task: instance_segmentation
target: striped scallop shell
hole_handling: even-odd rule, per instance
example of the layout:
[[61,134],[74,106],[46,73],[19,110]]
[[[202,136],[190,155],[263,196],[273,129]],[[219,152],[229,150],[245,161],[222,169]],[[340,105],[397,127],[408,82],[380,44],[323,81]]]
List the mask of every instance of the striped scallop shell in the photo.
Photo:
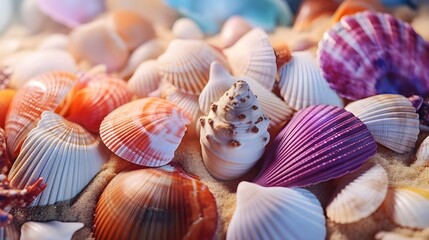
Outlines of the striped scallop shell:
[[325,224],[325,219],[322,208],[317,198],[310,191],[300,188],[264,187],[248,182],[241,182],[238,187],[236,208],[227,231],[226,239],[246,239],[250,240],[265,239],[325,239],[327,230]]
[[153,167],[165,165],[173,159],[174,153],[181,141],[186,131],[186,127],[190,122],[190,118],[183,109],[178,107],[170,101],[158,98],[144,98],[126,104],[118,108],[109,114],[102,122],[100,128],[100,136],[105,145],[114,153],[120,157],[130,162],[140,165]]
[[110,182],[103,192],[97,204],[94,220],[94,239],[213,239],[217,226],[217,209],[215,199],[207,187],[198,178],[188,175],[180,168],[168,165],[160,168],[149,169],[151,168],[121,172]]
[[396,152],[401,153],[408,152],[413,150],[419,134],[419,117],[410,100],[402,95],[390,94],[380,94],[382,95],[377,95],[350,103],[345,109],[357,116],[368,128],[371,133],[374,137],[375,141],[383,145]]
[[382,93],[394,93],[409,96],[414,95],[429,96],[429,70],[428,66],[429,52],[429,45],[413,30],[409,24],[402,22],[387,14],[370,12],[366,11],[351,16],[347,16],[325,33],[323,38],[319,43],[318,56],[323,75],[330,85],[334,89],[342,96],[353,100],[360,99]]
[[383,205],[386,213],[395,223],[401,226],[405,227],[416,228],[421,229],[429,227],[429,191],[421,189],[409,187],[403,188],[390,188],[387,194],[386,199]]
[[356,171],[346,175],[336,180],[336,190],[333,198],[326,208],[327,215],[330,220],[342,224],[355,222],[367,217],[374,213],[382,204],[387,194],[389,183],[387,173],[381,165],[377,164],[366,164]]
[[52,204],[75,197],[91,180],[100,170],[102,165],[108,158],[99,138],[92,135],[79,125],[68,121],[53,112],[44,111],[42,115],[37,127],[32,130],[23,144],[22,150],[13,165],[9,175],[12,186],[16,188],[23,188],[42,177],[47,185],[46,189],[33,201],[32,205],[43,205]]
[[13,100],[15,95],[16,95],[16,91],[12,89],[2,89],[4,90],[0,90],[0,114],[1,112],[0,119],[0,128],[4,128],[5,126],[6,116],[10,106]]
[[203,41],[199,40],[186,40],[176,39],[171,41],[165,53],[158,58],[159,68],[162,78],[166,80],[185,93],[199,95],[208,81],[210,64],[214,61],[218,61],[224,65],[226,65],[222,55]]
[[264,87],[269,90],[273,88],[277,74],[276,57],[273,49],[269,41],[268,35],[262,29],[256,28],[251,30],[243,36],[232,46],[223,51],[226,56],[234,76],[241,77],[248,77],[256,80]]
[[77,82],[77,77],[72,74],[64,72],[51,72],[35,77],[20,89],[18,91],[10,107],[6,121],[5,130],[8,136],[7,142],[8,149],[13,158],[17,156],[22,143],[31,129],[35,127],[43,111],[54,111],[65,98],[68,93]]
[[140,64],[137,69],[129,80],[127,84],[128,90],[134,94],[139,98],[148,97],[150,93],[156,90],[159,86],[161,79],[161,77],[158,69],[158,65],[156,60],[149,60]]
[[279,84],[280,92],[287,104],[296,110],[299,110],[314,105],[322,104],[333,105],[341,107],[343,106],[342,101],[335,91],[330,88],[327,82],[323,77],[319,68],[310,52],[293,52],[291,61],[285,65],[280,70],[280,79]]
[[416,160],[414,163],[415,166],[429,166],[429,137],[426,137],[422,143],[420,145],[416,153]]
[[365,124],[352,114],[344,110],[334,106],[324,105],[316,105],[299,111],[294,115],[292,119],[282,130],[273,141],[273,145],[271,149],[264,159],[264,167],[254,182],[263,186],[283,186],[287,187],[302,186],[306,186],[333,179],[340,177],[359,168],[367,159],[375,154],[376,150],[376,144],[371,134]]

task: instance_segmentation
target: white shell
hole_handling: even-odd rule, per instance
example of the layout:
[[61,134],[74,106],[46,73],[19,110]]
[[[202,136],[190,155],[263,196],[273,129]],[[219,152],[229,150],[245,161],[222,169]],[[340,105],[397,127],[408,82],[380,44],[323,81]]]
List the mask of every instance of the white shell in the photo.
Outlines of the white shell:
[[291,61],[281,67],[280,72],[280,79],[279,83],[280,93],[288,105],[297,110],[299,110],[314,105],[324,104],[344,107],[341,98],[337,95],[335,91],[330,88],[328,82],[323,77],[320,70],[316,64],[315,59],[310,52],[293,52]]
[[398,153],[408,152],[413,150],[419,134],[419,117],[411,103],[408,99],[401,95],[391,94],[381,94],[353,102],[347,105],[345,109],[351,112],[361,120],[368,128],[371,133],[374,137],[375,141]]
[[241,37],[252,29],[252,25],[243,18],[239,16],[232,16],[225,22],[222,28],[220,33],[222,40],[222,48],[227,48],[231,46],[237,42]]
[[201,40],[205,37],[203,33],[198,26],[193,20],[186,18],[181,18],[177,20],[173,24],[172,28],[172,32],[175,38],[180,39],[192,39]]
[[386,199],[384,203],[384,208],[387,214],[393,221],[399,225],[404,227],[417,228],[421,229],[429,227],[429,191],[424,190],[410,187],[411,188],[395,188],[389,189]]
[[414,164],[416,166],[429,166],[429,137],[426,137],[425,139],[420,145],[416,153],[416,160]]
[[85,226],[84,224],[79,222],[62,222],[58,221],[42,222],[32,222],[30,221],[23,224],[21,228],[21,235],[20,240],[71,240],[75,232]]
[[41,41],[38,46],[38,50],[56,49],[68,51],[69,39],[69,38],[67,35],[63,34],[52,34],[48,36]]
[[268,35],[262,29],[256,28],[247,33],[231,47],[224,50],[224,54],[225,54],[234,76],[241,77],[248,77],[257,80],[263,86],[269,90],[273,89],[277,73],[276,58],[272,47],[269,41]]
[[159,83],[161,79],[158,69],[156,60],[149,60],[139,65],[139,66],[127,83],[127,87],[129,91],[136,95],[140,98],[144,97],[148,97],[151,92],[155,91],[159,87]]
[[369,216],[377,210],[382,204],[387,193],[389,183],[387,174],[381,165],[377,164],[373,165],[368,164],[355,171],[336,180],[337,185],[333,199],[331,201],[326,208],[326,212],[329,219],[337,223],[350,223],[358,221]]
[[60,116],[52,112],[44,111],[36,128],[32,129],[25,141],[18,157],[14,163],[10,172],[11,185],[17,188],[23,188],[32,183],[40,177],[42,177],[47,185],[46,189],[32,202],[32,206],[52,204],[75,197],[91,180],[100,170],[107,157],[105,154],[103,146],[99,138],[92,135],[79,125],[68,121],[64,119]]
[[314,240],[321,239],[325,239],[326,233],[325,219],[322,208],[317,198],[310,191],[300,188],[264,187],[251,183],[245,182],[241,182],[238,187],[237,192],[237,202],[235,211],[228,228],[226,239],[244,239],[248,240],[259,239],[310,239]]

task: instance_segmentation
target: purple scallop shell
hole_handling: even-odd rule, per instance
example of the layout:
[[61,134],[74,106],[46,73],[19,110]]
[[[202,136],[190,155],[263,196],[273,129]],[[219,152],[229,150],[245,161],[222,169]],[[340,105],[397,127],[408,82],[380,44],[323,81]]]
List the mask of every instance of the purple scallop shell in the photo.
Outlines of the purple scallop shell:
[[366,12],[345,17],[324,34],[323,38],[319,43],[318,56],[323,75],[330,85],[334,89],[343,97],[354,100],[365,98],[376,94],[389,93],[400,94],[408,97],[412,95],[429,96],[429,45],[414,31],[410,25],[399,20],[388,14],[382,13]]
[[351,113],[343,109],[334,106],[324,105],[318,105],[306,108],[297,112],[287,126],[278,134],[273,143],[272,148],[265,158],[263,169],[254,181],[257,184],[264,186],[302,187],[337,178],[355,170],[361,166],[367,159],[375,154],[377,146],[373,137],[365,125],[356,117]]

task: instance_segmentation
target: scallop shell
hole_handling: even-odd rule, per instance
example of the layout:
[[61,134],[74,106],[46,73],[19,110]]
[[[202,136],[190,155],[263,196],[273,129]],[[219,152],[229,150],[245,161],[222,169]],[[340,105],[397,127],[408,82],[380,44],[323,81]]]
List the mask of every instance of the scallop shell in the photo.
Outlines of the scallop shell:
[[310,30],[319,23],[317,20],[325,16],[330,16],[334,13],[338,6],[339,2],[334,0],[330,0],[326,1],[322,4],[317,0],[303,0],[300,6],[294,22],[293,29],[296,31],[306,31]]
[[297,110],[299,110],[313,105],[324,104],[343,107],[342,101],[335,91],[330,88],[327,82],[323,77],[312,55],[308,52],[293,52],[291,61],[285,65],[280,70],[280,79],[279,83],[280,93],[288,105]]
[[302,186],[306,186],[333,179],[340,177],[359,168],[367,159],[375,154],[376,150],[376,144],[374,139],[365,125],[359,119],[349,112],[334,106],[324,105],[318,105],[306,108],[297,112],[289,123],[277,136],[274,140],[272,148],[264,159],[264,167],[254,182],[263,186],[283,186],[287,187]]
[[56,240],[60,239],[67,240],[71,240],[75,232],[84,227],[84,224],[79,222],[62,222],[58,221],[42,222],[33,222],[29,221],[24,223],[21,228],[21,235],[20,240]]
[[223,57],[206,43],[198,40],[188,40],[176,39],[171,41],[165,53],[158,58],[159,68],[162,78],[166,80],[185,93],[197,95],[200,94],[207,82],[209,77],[209,69],[210,65],[213,61],[217,61],[225,65],[226,65]]
[[343,224],[356,222],[371,215],[382,205],[387,193],[389,183],[387,173],[381,165],[377,164],[366,164],[354,172],[346,175],[336,181],[337,185],[333,199],[331,200],[326,209],[327,216],[332,221]]
[[16,91],[12,89],[3,89],[5,90],[0,90],[0,128],[4,128],[5,127],[6,115],[16,93]]
[[257,239],[325,239],[327,230],[325,224],[325,219],[322,208],[318,200],[310,191],[299,188],[263,187],[247,182],[242,182],[238,185],[237,194],[237,201],[236,208],[227,231],[226,239],[246,239],[250,240]]
[[[394,93],[407,96],[414,95],[429,96],[429,69],[427,65],[429,57],[429,46],[409,25],[398,20],[387,14],[368,12],[369,11],[346,17],[324,34],[323,38],[319,43],[318,56],[323,75],[330,85],[334,89],[342,96],[353,100],[360,99],[382,93]],[[410,59],[404,62],[403,59]]]
[[256,28],[247,33],[231,47],[226,49],[223,51],[226,56],[234,76],[241,77],[248,77],[257,80],[263,86],[269,90],[273,88],[277,72],[276,61],[276,57],[273,49],[269,41],[268,35],[262,29]]
[[416,153],[416,160],[414,164],[416,166],[429,166],[429,137],[426,137],[425,139],[420,145]]
[[198,26],[194,21],[188,18],[181,18],[177,20],[173,24],[172,28],[172,32],[175,38],[178,39],[190,39],[201,40],[205,37],[203,33]]
[[73,74],[62,72],[52,72],[37,76],[17,91],[6,118],[5,130],[8,136],[7,142],[8,150],[13,159],[18,155],[21,145],[25,139],[30,130],[35,127],[43,111],[54,111],[61,103],[69,92],[77,82],[77,77]]
[[268,131],[269,120],[264,115],[260,108],[257,98],[250,89],[249,85],[243,81],[237,81],[218,101],[212,104],[210,113],[206,116],[201,118],[200,142],[202,147],[202,155],[205,166],[211,175],[216,178],[222,180],[230,180],[239,178],[251,169],[261,157],[270,138]]
[[100,136],[105,145],[114,153],[120,157],[128,161],[139,165],[152,167],[165,165],[173,159],[174,153],[181,141],[186,131],[186,127],[190,122],[190,117],[180,108],[171,102],[160,98],[144,98],[126,104],[118,108],[109,114],[103,121],[100,128]]
[[419,134],[419,117],[410,100],[401,95],[391,94],[381,94],[350,103],[345,109],[351,112],[361,120],[366,125],[376,141],[394,151],[400,153],[408,152],[413,150]]
[[340,21],[341,18],[348,15],[352,15],[356,13],[366,11],[366,10],[376,12],[384,12],[385,10],[382,5],[381,5],[379,0],[346,0],[342,2],[341,3],[338,8],[335,12],[332,17],[332,23],[336,23],[336,22]]
[[52,204],[75,197],[91,180],[100,170],[102,165],[107,159],[103,146],[99,138],[92,135],[79,125],[68,121],[53,112],[45,111],[42,115],[37,127],[32,130],[23,144],[22,150],[13,165],[9,175],[12,187],[23,188],[31,183],[35,182],[38,178],[43,177],[47,185],[46,189],[33,201],[32,205],[43,205]]
[[6,145],[6,135],[4,130],[0,127],[0,174],[5,174],[10,168],[11,164],[7,150]]
[[252,29],[252,27],[250,23],[243,18],[239,16],[232,16],[225,22],[222,28],[220,34],[222,39],[223,45],[222,43],[222,48],[227,48],[233,45],[244,35]]
[[149,96],[150,93],[156,90],[159,86],[159,82],[161,81],[161,77],[158,69],[156,60],[149,60],[140,64],[137,69],[129,80],[127,84],[128,91],[132,92],[134,94],[138,97],[141,98]]
[[215,200],[211,192],[198,178],[189,175],[179,168],[167,165],[157,169],[144,169],[121,172],[112,180],[102,193],[96,208],[94,220],[94,239],[213,239],[217,225],[217,209]]
[[416,228],[421,229],[429,227],[429,191],[424,190],[416,188],[407,187],[405,188],[393,188],[389,189],[386,199],[383,205],[387,215],[397,224],[404,227]]

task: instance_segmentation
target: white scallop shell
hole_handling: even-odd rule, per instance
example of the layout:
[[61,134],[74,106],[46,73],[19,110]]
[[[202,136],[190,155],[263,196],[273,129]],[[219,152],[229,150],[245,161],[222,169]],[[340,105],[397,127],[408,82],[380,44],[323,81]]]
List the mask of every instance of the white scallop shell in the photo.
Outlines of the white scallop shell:
[[314,105],[322,104],[333,105],[343,107],[342,99],[337,95],[335,91],[330,88],[328,82],[324,79],[320,70],[316,64],[315,59],[310,52],[292,52],[292,59],[280,69],[280,79],[279,83],[280,93],[288,105],[297,110],[299,110]]
[[416,160],[414,164],[416,166],[429,166],[429,137],[426,137],[425,139],[420,145],[416,153]]
[[36,128],[31,131],[24,142],[20,153],[13,165],[9,176],[11,181],[11,185],[18,188],[23,188],[42,176],[47,185],[46,189],[32,202],[32,206],[52,204],[75,197],[91,180],[100,170],[107,157],[100,139],[91,134],[79,125],[68,121],[64,119],[60,116],[52,112],[44,111]]
[[268,35],[262,29],[256,28],[247,33],[232,46],[224,50],[224,54],[225,54],[234,76],[241,77],[248,77],[256,80],[263,86],[269,90],[273,89],[277,73],[276,58],[272,47],[269,41]]
[[384,208],[387,214],[393,221],[399,225],[404,227],[417,228],[421,229],[429,227],[429,191],[421,189],[413,188],[391,188],[388,192],[384,204]]
[[223,48],[227,48],[231,46],[237,42],[241,37],[252,29],[252,25],[243,18],[239,16],[232,16],[225,22],[221,30],[220,34],[222,38],[222,46]]
[[359,169],[336,180],[337,185],[333,199],[331,201],[326,208],[326,212],[329,219],[337,223],[350,223],[358,221],[369,216],[377,210],[382,204],[387,193],[389,183],[387,173],[381,165],[377,164],[373,165],[367,164]]
[[161,79],[159,72],[158,67],[156,60],[149,60],[140,64],[139,66],[127,83],[127,87],[129,91],[138,96],[139,98],[148,97],[151,92],[155,91],[159,87],[159,83]]
[[408,152],[413,150],[419,134],[419,117],[415,109],[410,101],[402,95],[390,94],[381,94],[353,102],[346,106],[345,109],[351,112],[361,120],[367,127],[377,142],[396,152],[401,153]]
[[188,18],[181,18],[177,20],[173,24],[172,28],[172,32],[175,38],[178,39],[192,39],[201,40],[205,37],[203,33],[198,26],[194,21]]
[[249,240],[258,239],[310,239],[314,240],[319,239],[325,239],[326,233],[325,219],[322,208],[317,198],[310,191],[300,188],[262,187],[256,184],[245,182],[241,182],[238,187],[237,192],[237,202],[235,211],[228,228],[226,239],[245,239]]
[[71,240],[75,232],[84,227],[84,224],[79,222],[62,222],[58,221],[42,222],[32,222],[30,221],[23,224],[21,228],[21,235],[20,240],[56,240],[60,239],[65,240]]

